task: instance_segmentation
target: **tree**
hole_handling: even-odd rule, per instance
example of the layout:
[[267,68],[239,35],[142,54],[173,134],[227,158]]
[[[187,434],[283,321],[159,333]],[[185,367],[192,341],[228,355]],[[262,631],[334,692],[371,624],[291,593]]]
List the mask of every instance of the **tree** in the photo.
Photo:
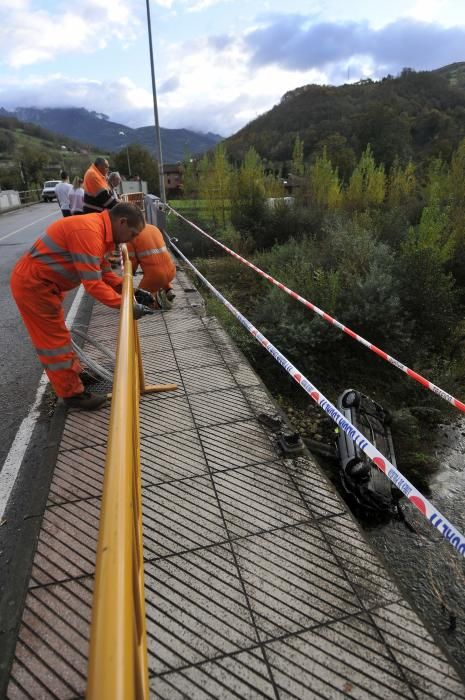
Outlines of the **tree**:
[[18,169],[22,162],[22,167],[24,176],[26,188],[34,185],[38,185],[42,183],[44,179],[44,172],[46,169],[50,162],[50,154],[45,150],[33,144],[22,147],[20,162],[18,165]]
[[310,167],[308,175],[308,183],[310,198],[312,203],[323,209],[336,209],[341,205],[342,199],[341,185],[338,174],[337,168],[333,168],[331,162],[328,158],[326,148],[324,148],[322,156],[321,154]]
[[383,165],[377,166],[373,156],[370,144],[363,153],[350,179],[345,198],[346,203],[349,209],[356,210],[354,209],[362,210],[374,207],[378,207],[384,200],[386,193],[386,178]]
[[195,160],[187,153],[182,165],[183,187],[184,196],[189,198],[197,195],[199,189],[198,174]]
[[199,190],[200,198],[205,202],[207,213],[216,225],[220,225],[224,230],[228,224],[231,193],[231,175],[232,169],[227,157],[225,146],[221,143],[216,146],[211,158],[206,154],[202,159],[199,166]]
[[150,193],[159,194],[159,175],[157,162],[146,149],[138,144],[131,144],[118,152],[112,157],[113,167],[126,177],[129,177],[128,162],[128,154],[130,162],[132,174],[137,176],[148,183],[148,190]]
[[292,157],[291,173],[296,176],[301,177],[304,173],[304,144],[300,138],[298,134],[295,140]]
[[231,209],[231,219],[234,226],[245,236],[249,234],[253,235],[261,228],[265,213],[265,176],[263,167],[260,157],[252,146],[246,153],[244,160],[239,169],[235,174],[233,179]]
[[415,172],[415,167],[411,161],[403,169],[400,164],[397,158],[390,170],[387,185],[388,193],[387,197],[390,207],[397,207],[406,203],[414,197],[417,189],[417,182]]

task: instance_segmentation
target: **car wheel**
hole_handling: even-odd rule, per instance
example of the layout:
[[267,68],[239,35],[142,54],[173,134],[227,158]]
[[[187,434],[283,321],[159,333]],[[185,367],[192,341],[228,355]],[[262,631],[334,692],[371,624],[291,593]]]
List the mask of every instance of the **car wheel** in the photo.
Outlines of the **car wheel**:
[[342,399],[342,406],[345,408],[358,407],[360,403],[360,398],[359,394],[355,391],[352,390],[346,393]]

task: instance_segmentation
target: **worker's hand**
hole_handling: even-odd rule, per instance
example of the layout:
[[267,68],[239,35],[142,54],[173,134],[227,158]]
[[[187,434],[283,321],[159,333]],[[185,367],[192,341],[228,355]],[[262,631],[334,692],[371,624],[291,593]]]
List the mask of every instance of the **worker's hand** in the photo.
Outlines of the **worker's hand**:
[[137,302],[143,305],[148,306],[152,305],[154,303],[154,299],[153,295],[149,292],[145,290],[138,288],[135,292],[134,296]]
[[133,314],[134,320],[138,320],[144,316],[149,314],[153,314],[154,310],[144,305],[137,302],[134,302],[133,307]]

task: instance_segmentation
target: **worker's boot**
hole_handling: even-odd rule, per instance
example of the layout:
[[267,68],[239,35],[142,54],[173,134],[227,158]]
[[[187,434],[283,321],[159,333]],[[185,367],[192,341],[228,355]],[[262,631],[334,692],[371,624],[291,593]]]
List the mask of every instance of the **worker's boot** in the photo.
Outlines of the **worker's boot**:
[[168,310],[172,308],[173,303],[167,297],[167,292],[163,289],[159,289],[155,294],[155,298],[158,305],[162,310]]
[[100,394],[92,393],[88,391],[85,391],[81,393],[70,397],[63,398],[63,401],[68,408],[73,408],[83,410],[95,410],[103,406],[107,402],[107,398],[106,394]]

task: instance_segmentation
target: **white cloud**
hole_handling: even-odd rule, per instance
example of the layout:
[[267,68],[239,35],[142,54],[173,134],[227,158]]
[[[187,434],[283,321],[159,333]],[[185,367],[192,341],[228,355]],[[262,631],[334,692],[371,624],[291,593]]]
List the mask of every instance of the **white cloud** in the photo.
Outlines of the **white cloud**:
[[194,2],[187,2],[187,11],[192,12],[198,12],[220,4],[227,2],[231,2],[231,0],[194,0]]
[[131,0],[114,0],[110,3],[105,0],[82,0],[76,5],[69,4],[62,6],[57,3],[54,10],[36,9],[30,0],[12,3],[8,1],[5,8],[2,1],[2,24],[0,28],[0,42],[2,46],[3,62],[12,68],[17,68],[55,59],[61,55],[82,52],[89,53],[105,47],[108,41],[113,38],[127,41],[136,38],[135,30],[139,21],[132,11]]
[[183,54],[182,70],[179,74],[179,86],[177,90],[160,96],[159,101],[160,120],[164,126],[183,127],[229,135],[279,101],[282,95],[289,90],[309,82],[324,82],[328,76],[320,71],[289,72],[274,66],[267,66],[251,72],[249,66],[249,53],[240,38],[226,44],[221,51],[216,50],[215,43],[207,40],[192,42],[176,49],[168,47],[165,55],[173,57],[166,67],[167,75],[175,73],[179,51]]

